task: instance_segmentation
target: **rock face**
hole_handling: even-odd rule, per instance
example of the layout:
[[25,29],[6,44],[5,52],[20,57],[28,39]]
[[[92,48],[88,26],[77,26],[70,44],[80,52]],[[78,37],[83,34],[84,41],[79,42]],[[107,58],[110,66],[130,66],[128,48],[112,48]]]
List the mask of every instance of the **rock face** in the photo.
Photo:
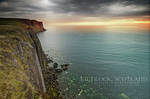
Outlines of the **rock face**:
[[[58,99],[58,95],[56,91],[54,94],[56,96],[50,96],[46,93],[47,89],[52,89],[50,88],[46,88],[45,83],[45,82],[42,71],[47,65],[47,60],[45,55],[43,51],[39,40],[36,35],[36,33],[40,32],[45,31],[45,30],[42,23],[34,20],[20,19],[10,19],[0,18],[0,99]],[[53,95],[53,89],[50,93]]]
[[28,25],[26,26],[33,27],[35,28],[32,28],[38,30],[35,32],[40,32],[45,31],[44,26],[43,28],[43,23],[41,22],[39,22],[35,20],[31,20],[23,19],[23,22],[26,24]]

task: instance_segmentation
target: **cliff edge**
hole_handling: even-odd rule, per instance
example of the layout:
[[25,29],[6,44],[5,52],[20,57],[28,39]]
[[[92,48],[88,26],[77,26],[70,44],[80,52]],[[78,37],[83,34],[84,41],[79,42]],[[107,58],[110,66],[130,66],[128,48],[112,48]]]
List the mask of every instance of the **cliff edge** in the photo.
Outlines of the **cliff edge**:
[[[47,60],[46,56],[43,51],[39,40],[36,34],[36,33],[40,32],[45,31],[44,27],[42,22],[39,22],[35,20],[21,19],[0,18],[0,99],[59,99],[58,92],[55,87],[49,87],[55,85],[57,84],[54,84],[49,86],[45,86],[46,81],[44,71],[46,67],[47,69]],[[51,73],[55,75],[56,77],[55,73]],[[53,68],[51,71],[53,72]]]

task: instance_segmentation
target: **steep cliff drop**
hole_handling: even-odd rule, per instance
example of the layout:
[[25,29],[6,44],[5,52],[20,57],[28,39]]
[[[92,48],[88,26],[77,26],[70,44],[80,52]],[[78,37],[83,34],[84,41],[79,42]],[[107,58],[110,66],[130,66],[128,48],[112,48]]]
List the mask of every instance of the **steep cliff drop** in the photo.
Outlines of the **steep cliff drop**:
[[[47,59],[43,51],[39,40],[36,35],[36,33],[40,32],[45,31],[42,22],[39,22],[35,20],[21,19],[0,18],[0,99],[60,99],[58,89],[55,87],[50,87],[54,85],[52,84],[48,85],[50,86],[46,86],[44,85],[49,84],[45,79],[47,75],[43,75],[46,73],[41,73],[46,70],[47,66]],[[50,73],[56,76],[54,70],[52,69]]]

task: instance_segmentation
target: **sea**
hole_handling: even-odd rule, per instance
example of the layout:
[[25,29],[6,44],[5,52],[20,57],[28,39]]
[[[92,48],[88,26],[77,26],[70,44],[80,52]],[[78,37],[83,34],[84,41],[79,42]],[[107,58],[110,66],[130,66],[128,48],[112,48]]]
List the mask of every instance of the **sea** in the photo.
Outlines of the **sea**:
[[150,32],[134,31],[120,31],[114,32],[116,31],[87,30],[63,29],[50,28],[46,31],[38,34],[38,36],[41,42],[43,49],[48,56],[53,58],[54,62],[57,62],[59,65],[64,64],[70,64],[69,70],[65,71],[59,75],[58,79],[62,92],[61,94],[67,99],[150,99],[150,67]]

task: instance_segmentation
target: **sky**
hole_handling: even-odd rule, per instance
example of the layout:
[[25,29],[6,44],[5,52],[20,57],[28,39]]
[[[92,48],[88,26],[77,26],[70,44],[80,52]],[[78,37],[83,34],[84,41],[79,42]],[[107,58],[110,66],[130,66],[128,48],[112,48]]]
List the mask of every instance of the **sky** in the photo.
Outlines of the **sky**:
[[148,26],[150,23],[150,15],[149,13],[150,9],[149,4],[149,0],[0,0],[0,17],[14,17],[34,19],[38,19],[44,21],[48,26],[52,25],[57,26],[74,26],[79,27],[84,26],[88,27],[91,26],[100,27],[104,27],[108,26],[111,27],[115,27],[129,25],[133,27],[137,26],[144,27],[148,28]]

